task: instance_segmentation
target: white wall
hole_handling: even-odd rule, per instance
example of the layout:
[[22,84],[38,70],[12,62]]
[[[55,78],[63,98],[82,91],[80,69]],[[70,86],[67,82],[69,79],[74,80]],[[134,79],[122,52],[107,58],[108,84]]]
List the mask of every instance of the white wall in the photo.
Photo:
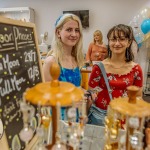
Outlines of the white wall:
[[67,10],[87,10],[87,8],[90,12],[90,27],[86,29],[83,29],[84,41],[84,52],[86,52],[89,44],[92,41],[93,37],[93,33],[96,29],[100,29],[102,32],[104,36],[104,42],[107,43],[106,35],[109,29],[114,25],[121,23],[128,24],[133,18],[142,8],[146,6],[150,7],[150,1],[148,0],[0,0],[0,6],[1,8],[6,7],[30,7],[34,9],[35,11],[35,23],[37,28],[38,38],[41,33],[43,33],[47,31],[49,32],[49,39],[48,44],[50,44],[53,35],[55,20],[61,15],[62,11]]

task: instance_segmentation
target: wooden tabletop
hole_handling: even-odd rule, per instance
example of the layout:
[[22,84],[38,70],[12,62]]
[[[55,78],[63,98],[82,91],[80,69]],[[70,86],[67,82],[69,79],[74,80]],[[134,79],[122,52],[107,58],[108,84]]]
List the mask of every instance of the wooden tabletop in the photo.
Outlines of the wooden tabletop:
[[92,66],[89,67],[85,68],[83,68],[81,69],[81,73],[91,73],[92,69]]
[[81,73],[91,73],[91,70],[81,69]]

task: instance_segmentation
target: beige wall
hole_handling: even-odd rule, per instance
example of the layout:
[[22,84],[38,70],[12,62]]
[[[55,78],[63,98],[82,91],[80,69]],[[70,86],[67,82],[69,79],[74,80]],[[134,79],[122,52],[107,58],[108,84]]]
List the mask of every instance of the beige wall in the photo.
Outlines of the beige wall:
[[57,17],[61,14],[63,10],[84,10],[88,9],[90,12],[90,27],[86,29],[83,30],[84,40],[84,52],[86,52],[89,44],[92,40],[92,35],[95,30],[98,29],[102,30],[104,36],[104,40],[106,44],[107,42],[106,36],[108,29],[114,25],[121,23],[128,24],[133,18],[143,7],[148,6],[150,7],[150,1],[148,0],[12,0],[0,0],[0,6],[1,8],[6,7],[30,7],[34,9],[35,11],[35,21],[37,29],[38,36],[46,31],[50,32],[49,33],[49,39],[48,43],[50,44],[52,39],[54,28],[55,21]]

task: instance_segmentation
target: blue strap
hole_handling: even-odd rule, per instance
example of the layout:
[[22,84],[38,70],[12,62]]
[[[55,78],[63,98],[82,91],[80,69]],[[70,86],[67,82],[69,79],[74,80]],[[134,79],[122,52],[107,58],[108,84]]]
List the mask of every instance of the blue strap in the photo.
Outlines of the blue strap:
[[104,78],[107,88],[109,95],[111,101],[112,99],[112,93],[111,95],[112,91],[110,88],[108,80],[104,66],[102,62],[101,61],[95,65],[99,66],[100,69]]

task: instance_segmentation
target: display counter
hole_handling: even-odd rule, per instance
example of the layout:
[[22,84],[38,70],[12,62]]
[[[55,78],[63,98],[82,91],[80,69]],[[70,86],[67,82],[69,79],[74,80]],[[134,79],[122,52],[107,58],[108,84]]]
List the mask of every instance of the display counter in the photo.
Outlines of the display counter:
[[82,79],[81,83],[81,87],[87,90],[88,90],[88,83],[91,71],[92,71],[92,67],[90,66],[91,67],[83,68],[81,70]]
[[[93,125],[87,124],[86,125],[84,130],[84,134],[83,141],[82,150],[103,150],[105,142],[105,131],[104,127],[100,126]],[[66,141],[65,140],[68,127],[68,124],[66,122],[62,121],[60,121],[60,132],[62,140]],[[119,136],[117,137],[120,137],[124,132],[124,130],[119,130]]]

